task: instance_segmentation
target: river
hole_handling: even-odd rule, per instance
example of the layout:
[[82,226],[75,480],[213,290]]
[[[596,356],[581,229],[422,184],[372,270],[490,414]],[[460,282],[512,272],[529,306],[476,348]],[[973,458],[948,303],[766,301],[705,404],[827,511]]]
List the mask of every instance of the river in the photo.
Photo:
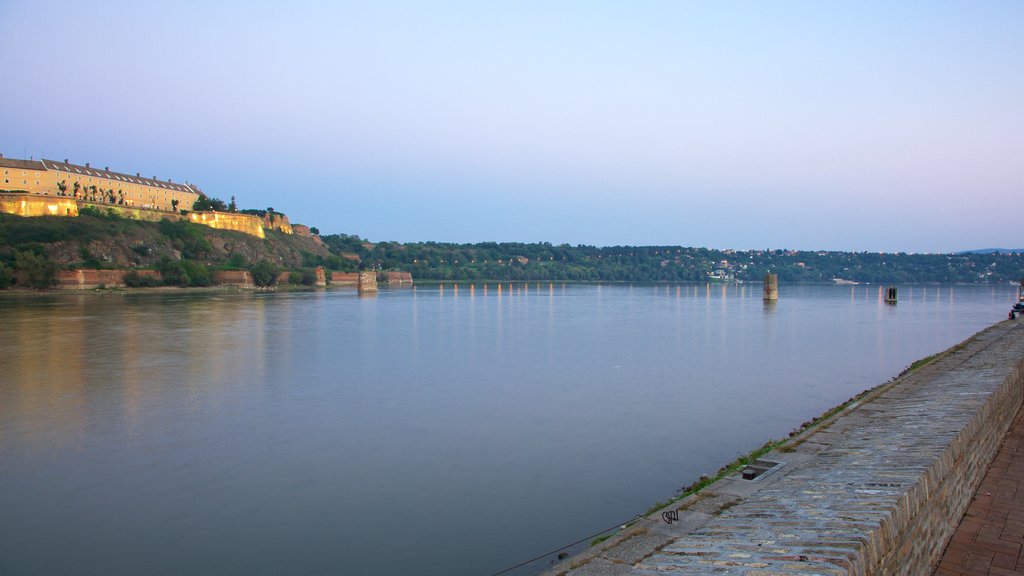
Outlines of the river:
[[[167,293],[3,295],[0,305],[0,574],[290,574],[486,576],[629,519],[683,486],[859,392],[889,379],[915,360],[944,349],[1004,318],[1017,293],[1012,286],[901,286],[898,305],[883,304],[880,286],[782,286],[778,304],[762,303],[759,285],[502,284],[416,286],[362,297],[350,290],[280,293]],[[514,574],[526,574],[547,564],[545,559]]]

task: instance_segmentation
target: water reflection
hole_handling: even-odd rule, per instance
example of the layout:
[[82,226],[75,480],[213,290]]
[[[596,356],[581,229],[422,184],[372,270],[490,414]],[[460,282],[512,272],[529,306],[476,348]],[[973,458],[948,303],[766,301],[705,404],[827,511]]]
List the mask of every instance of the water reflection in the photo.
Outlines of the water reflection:
[[416,566],[417,574],[488,574],[642,511],[683,484],[899,371],[913,360],[937,351],[1004,317],[1015,296],[1014,287],[902,287],[899,307],[881,305],[878,286],[783,286],[783,304],[762,301],[759,286],[695,284],[634,286],[449,282],[403,290],[382,289],[376,299],[357,298],[354,291],[280,294],[72,296],[0,299],[6,332],[0,348],[0,566],[24,573],[181,574],[217,568],[219,573],[388,573],[386,566]]

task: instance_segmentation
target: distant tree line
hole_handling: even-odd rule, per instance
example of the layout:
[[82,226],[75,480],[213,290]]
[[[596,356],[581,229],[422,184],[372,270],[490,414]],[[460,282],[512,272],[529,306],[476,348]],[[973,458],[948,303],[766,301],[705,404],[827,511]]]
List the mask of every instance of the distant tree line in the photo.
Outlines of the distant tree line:
[[335,234],[321,237],[332,253],[342,257],[358,257],[359,267],[365,269],[410,271],[415,278],[434,280],[585,281],[687,282],[698,281],[759,281],[770,271],[786,282],[831,282],[836,279],[865,283],[995,283],[1018,282],[1024,273],[1024,254],[926,254],[776,250],[737,251],[675,246],[597,246],[541,243],[504,243],[490,242],[463,244],[430,242],[412,243],[384,242],[372,243],[353,235]]

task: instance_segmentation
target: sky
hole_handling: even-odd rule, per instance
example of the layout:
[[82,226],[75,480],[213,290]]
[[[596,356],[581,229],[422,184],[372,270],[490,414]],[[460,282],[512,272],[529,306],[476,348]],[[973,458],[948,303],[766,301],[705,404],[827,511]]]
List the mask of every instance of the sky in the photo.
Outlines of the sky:
[[863,1],[518,1],[150,2],[0,0],[0,153],[12,158],[48,158],[195,183],[207,194],[250,208],[274,207],[295,222],[378,241],[501,241],[612,245],[681,245],[719,248],[939,252],[991,247],[1022,248],[1020,199],[1024,178],[1024,1]]

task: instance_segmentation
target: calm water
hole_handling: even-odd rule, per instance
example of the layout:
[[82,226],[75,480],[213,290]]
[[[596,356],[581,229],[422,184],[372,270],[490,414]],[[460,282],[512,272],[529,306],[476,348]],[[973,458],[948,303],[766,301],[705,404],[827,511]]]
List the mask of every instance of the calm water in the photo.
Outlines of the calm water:
[[545,284],[449,286],[384,291],[367,299],[348,291],[226,295],[67,295],[0,299],[0,574],[392,574],[485,576],[631,518],[689,482],[861,391],[888,379],[914,360],[952,345],[1004,317],[1015,297],[1014,287],[902,287],[898,306],[883,305],[879,287],[784,286],[777,306],[762,304],[759,286],[613,286]]

